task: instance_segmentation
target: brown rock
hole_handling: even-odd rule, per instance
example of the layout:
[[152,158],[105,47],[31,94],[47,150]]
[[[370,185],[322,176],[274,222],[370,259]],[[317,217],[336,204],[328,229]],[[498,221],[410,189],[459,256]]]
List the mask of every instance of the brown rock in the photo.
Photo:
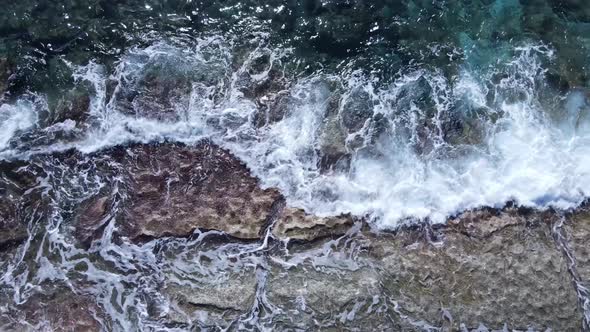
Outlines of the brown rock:
[[129,148],[122,163],[127,172],[129,187],[129,201],[126,209],[124,227],[128,235],[133,238],[144,236],[153,237],[190,235],[196,228],[221,230],[232,236],[245,239],[254,239],[259,237],[283,199],[276,189],[261,189],[257,179],[251,176],[247,167],[227,151],[208,143],[201,143],[194,147],[170,144],[158,145],[140,145]]
[[481,239],[487,237],[504,228],[520,224],[524,224],[527,220],[515,210],[508,210],[498,211],[490,209],[481,209],[483,210],[468,211],[463,213],[456,218],[448,221],[448,225],[452,231],[457,231],[469,236]]
[[93,238],[99,237],[96,231],[100,231],[105,224],[109,221],[108,217],[110,198],[109,196],[97,196],[99,197],[94,197],[82,203],[76,215],[76,230],[75,228],[76,237],[84,244],[88,246]]
[[104,330],[104,327],[99,320],[104,320],[104,315],[101,309],[91,297],[74,293],[67,289],[57,288],[49,291],[43,294],[35,294],[23,304],[9,310],[0,312],[0,330],[5,331],[26,331],[47,330],[59,332],[74,331],[87,332]]
[[16,203],[9,197],[2,196],[0,199],[0,248],[1,248],[14,243],[19,243],[25,240],[28,235],[26,224],[18,219]]
[[305,213],[303,209],[285,208],[282,214],[273,227],[272,232],[274,236],[282,240],[287,239],[302,240],[307,241],[328,236],[339,236],[345,234],[348,229],[353,225],[353,218],[349,215],[343,215],[335,217],[320,217]]
[[13,245],[17,245],[24,241],[28,237],[27,222],[27,218],[28,214],[37,209],[30,207],[33,205],[38,206],[42,204],[42,198],[38,196],[36,192],[30,192],[25,195],[36,183],[35,175],[25,171],[19,172],[19,168],[27,164],[20,162],[11,162],[1,161],[0,164],[0,248]]

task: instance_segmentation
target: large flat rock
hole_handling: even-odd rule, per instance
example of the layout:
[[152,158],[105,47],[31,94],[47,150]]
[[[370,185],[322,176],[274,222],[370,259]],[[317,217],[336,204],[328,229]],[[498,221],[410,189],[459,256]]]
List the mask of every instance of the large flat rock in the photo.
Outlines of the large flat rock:
[[197,228],[221,230],[235,237],[247,239],[259,238],[264,227],[273,215],[273,206],[283,198],[276,189],[261,189],[258,180],[251,175],[247,167],[227,151],[209,143],[202,143],[192,147],[177,145],[149,145],[137,146],[127,149],[122,161],[123,167],[127,170],[129,187],[129,203],[126,209],[125,226],[131,237],[143,236],[158,237],[165,235],[176,236],[188,236]]
[[317,256],[319,249],[333,259],[320,260],[306,259],[299,265],[286,270],[276,270],[269,282],[269,298],[277,305],[288,308],[294,324],[319,326],[320,321],[334,328],[357,328],[361,330],[372,330],[386,328],[421,331],[433,327],[449,330],[475,330],[482,326],[495,330],[528,330],[578,331],[582,326],[582,317],[572,279],[567,267],[568,261],[553,240],[550,224],[536,214],[520,216],[517,212],[465,215],[449,225],[434,231],[430,242],[422,229],[404,229],[394,234],[363,232],[356,235],[349,246],[359,251],[349,253],[350,257],[357,257],[360,267],[352,270],[334,269],[335,261],[342,258],[332,246],[321,242],[311,246],[303,246],[299,255],[305,257]]
[[[122,213],[115,216],[120,234],[132,239],[147,238],[157,238],[167,236],[188,236],[196,229],[212,229],[222,231],[233,237],[244,239],[259,239],[266,227],[282,205],[283,199],[277,189],[262,189],[257,179],[250,175],[249,169],[239,160],[226,150],[208,142],[203,142],[193,146],[174,144],[133,145],[126,147],[118,147],[96,155],[96,159],[107,157],[110,161],[102,172],[106,174],[116,174],[116,179],[120,180],[117,191],[121,193],[119,200]],[[117,197],[113,197],[112,190],[105,190],[81,204],[81,210],[77,215],[78,222],[77,227],[82,230],[82,240],[95,235],[97,229],[104,224]]]

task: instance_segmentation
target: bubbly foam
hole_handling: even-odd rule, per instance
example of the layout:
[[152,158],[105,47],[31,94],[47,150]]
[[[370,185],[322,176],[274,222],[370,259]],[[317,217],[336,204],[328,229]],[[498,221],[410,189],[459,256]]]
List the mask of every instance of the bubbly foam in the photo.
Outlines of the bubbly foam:
[[[500,207],[509,201],[540,209],[551,207],[569,209],[578,205],[590,194],[590,137],[587,95],[580,91],[571,92],[566,98],[561,116],[553,117],[539,94],[545,85],[543,61],[551,61],[552,51],[542,45],[515,48],[511,59],[491,70],[475,72],[465,68],[450,80],[436,70],[426,68],[400,73],[399,78],[386,84],[351,69],[338,75],[322,73],[292,80],[283,90],[256,97],[246,96],[240,86],[245,73],[255,82],[267,79],[271,68],[279,68],[286,53],[263,44],[255,49],[238,69],[232,69],[230,58],[232,46],[217,38],[200,41],[190,49],[161,43],[145,48],[134,49],[122,58],[114,74],[109,76],[101,66],[93,63],[77,70],[76,79],[93,83],[94,93],[90,113],[97,123],[82,140],[45,147],[45,151],[75,147],[85,153],[131,141],[145,142],[167,140],[189,143],[208,138],[229,149],[244,160],[264,185],[280,188],[290,204],[320,215],[334,215],[345,213],[369,217],[381,228],[392,228],[409,220],[429,220],[438,224],[459,211],[485,206]],[[155,66],[166,72],[191,78],[191,87],[185,103],[175,104],[176,118],[164,120],[124,109],[122,93],[138,88],[143,75]],[[344,105],[360,91],[369,101],[371,116],[354,132],[342,128]],[[5,105],[0,146],[4,146],[17,130],[31,127],[35,118],[21,107]],[[256,125],[256,114],[261,111],[260,102],[282,94],[288,96],[283,118]],[[328,144],[337,145],[340,153],[350,159],[348,166],[322,170],[321,162]],[[251,63],[262,54],[270,54],[269,64],[260,72],[252,73]],[[457,142],[448,141],[448,119],[455,119],[464,126],[457,130]],[[106,80],[117,81],[115,91],[107,96]],[[328,123],[335,123],[343,137],[339,142]],[[217,73],[196,80],[200,73]],[[271,105],[267,112],[280,107]]]
[[0,151],[6,150],[9,146],[9,143],[12,138],[20,132],[24,131],[33,127],[37,122],[39,108],[44,106],[46,108],[44,101],[33,96],[28,96],[19,100],[13,104],[4,104],[0,105]]

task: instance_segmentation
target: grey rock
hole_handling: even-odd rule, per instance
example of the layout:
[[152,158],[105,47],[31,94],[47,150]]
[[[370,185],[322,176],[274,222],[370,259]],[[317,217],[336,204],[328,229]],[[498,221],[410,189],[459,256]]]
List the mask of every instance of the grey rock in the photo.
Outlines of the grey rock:
[[577,305],[577,299],[567,267],[567,261],[554,243],[549,225],[534,218],[516,220],[511,216],[483,216],[466,227],[467,232],[458,232],[451,227],[443,231],[445,241],[437,245],[414,241],[406,235],[376,238],[371,249],[381,262],[384,276],[383,283],[386,292],[396,299],[406,315],[441,326],[445,323],[442,313],[447,317],[452,317],[452,325],[456,330],[462,324],[469,329],[475,329],[481,324],[491,329],[501,329],[506,325],[510,329],[525,330],[529,328],[536,330],[578,330],[581,326],[581,314]]
[[362,327],[358,322],[367,318],[373,320],[373,324],[364,326],[361,330],[369,330],[380,327],[391,327],[391,322],[385,323],[383,319],[379,319],[380,314],[370,310],[376,310],[374,301],[377,302],[380,295],[379,276],[373,269],[361,269],[353,271],[321,270],[307,264],[296,268],[286,269],[279,267],[272,270],[272,275],[268,281],[267,295],[271,302],[279,305],[284,312],[275,319],[282,328],[292,328],[296,327],[305,329]]
[[9,79],[13,73],[13,69],[11,64],[9,60],[5,58],[0,58],[0,98],[8,88],[9,80]]
[[365,122],[373,116],[373,110],[374,104],[369,93],[359,88],[355,88],[351,92],[345,100],[341,110],[341,116],[343,125],[351,132],[355,132],[359,130],[364,126]]
[[201,282],[197,283],[196,287],[172,283],[167,286],[165,292],[173,297],[179,303],[183,305],[187,308],[194,307],[199,308],[206,308],[208,307],[221,310],[227,310],[241,312],[247,311],[252,307],[256,293],[256,278],[255,271],[251,269],[245,270],[240,273],[232,273],[224,278],[220,277],[216,283],[210,282]]
[[[268,286],[269,299],[276,305],[287,310],[288,317],[277,318],[283,326],[311,328],[311,326],[340,329],[361,330],[389,329],[415,331],[434,329],[451,330],[475,330],[482,326],[499,331],[505,328],[519,330],[580,330],[582,321],[582,314],[578,306],[576,293],[567,266],[568,262],[553,240],[550,224],[543,215],[525,213],[515,210],[507,210],[497,213],[491,211],[467,212],[442,228],[430,229],[430,236],[425,236],[424,229],[404,228],[393,234],[361,231],[350,238],[348,255],[342,256],[331,239],[311,245],[307,244],[293,244],[290,253],[307,259],[294,267],[273,269]],[[341,265],[338,261],[344,257],[355,257],[356,265]],[[327,254],[330,260],[316,258]],[[287,262],[301,261],[283,259]]]

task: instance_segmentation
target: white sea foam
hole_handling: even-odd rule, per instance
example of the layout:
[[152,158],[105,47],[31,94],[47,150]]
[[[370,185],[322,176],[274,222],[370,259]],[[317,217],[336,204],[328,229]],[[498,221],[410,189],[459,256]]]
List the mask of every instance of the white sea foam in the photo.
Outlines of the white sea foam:
[[44,101],[40,99],[36,99],[32,96],[28,96],[12,104],[4,104],[0,105],[0,151],[6,150],[10,141],[17,133],[28,129],[34,126],[37,121],[38,110],[40,106],[45,106]]
[[[198,46],[189,50],[164,44],[134,50],[122,59],[114,75],[108,76],[100,65],[92,64],[80,69],[76,77],[94,84],[95,94],[90,112],[98,123],[83,140],[61,145],[59,149],[73,147],[88,152],[130,141],[145,142],[164,139],[189,143],[208,137],[228,148],[245,161],[266,186],[280,187],[290,204],[321,215],[348,213],[372,218],[379,227],[392,228],[407,220],[430,220],[437,223],[460,211],[485,206],[500,207],[510,200],[522,205],[543,209],[550,207],[566,209],[579,205],[590,193],[590,120],[587,96],[581,91],[572,92],[563,104],[563,116],[553,118],[539,96],[545,78],[541,59],[551,59],[551,51],[541,45],[514,49],[512,60],[486,72],[473,72],[466,68],[450,81],[436,70],[424,69],[407,72],[390,84],[379,84],[374,79],[355,72],[333,75],[319,74],[294,80],[285,92],[290,97],[286,113],[282,120],[259,127],[253,123],[258,107],[237,88],[241,74],[248,71],[247,64],[233,71],[228,58],[232,48],[217,39],[200,41]],[[122,111],[118,93],[133,88],[145,70],[155,62],[161,67],[172,66],[183,74],[195,72],[216,72],[204,81],[194,80],[188,103],[177,106],[178,119],[174,121],[152,119]],[[326,124],[331,120],[341,123],[342,119],[329,110],[330,98],[340,98],[339,113],[343,112],[342,104],[359,88],[368,94],[374,107],[373,112],[388,119],[389,128],[374,140],[375,125],[368,120],[357,133],[351,133],[342,144],[351,157],[349,169],[320,170],[321,151],[326,141]],[[477,121],[480,138],[467,144],[451,144],[445,140],[444,118],[450,116]],[[31,114],[13,111],[14,106],[2,106],[8,109],[0,144],[4,146],[16,130],[29,127],[35,122]],[[431,111],[411,95],[425,83],[432,99]],[[260,46],[254,52],[271,52],[272,66],[280,66],[282,53]],[[119,82],[114,92],[108,97],[105,86],[108,79]],[[269,68],[252,76],[254,80],[263,80]]]

